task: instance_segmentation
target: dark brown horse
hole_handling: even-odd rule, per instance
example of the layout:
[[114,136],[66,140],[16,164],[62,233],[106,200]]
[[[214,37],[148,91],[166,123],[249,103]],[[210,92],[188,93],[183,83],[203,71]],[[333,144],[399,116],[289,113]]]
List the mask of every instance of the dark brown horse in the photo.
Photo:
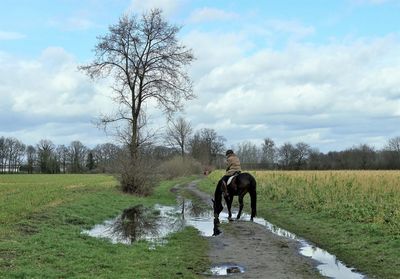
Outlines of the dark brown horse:
[[[257,198],[256,189],[256,180],[251,174],[247,173],[241,173],[235,177],[231,183],[235,187],[228,186],[228,195],[225,199],[229,214],[228,219],[231,219],[232,216],[231,211],[231,207],[234,196],[238,196],[239,202],[239,211],[237,215],[237,219],[239,219],[241,215],[243,207],[243,199],[246,194],[249,193],[251,198],[251,221],[256,215],[256,202]],[[220,213],[223,209],[222,202],[222,196],[223,192],[222,187],[222,178],[218,183],[215,190],[214,200],[213,201],[214,217],[218,218]]]

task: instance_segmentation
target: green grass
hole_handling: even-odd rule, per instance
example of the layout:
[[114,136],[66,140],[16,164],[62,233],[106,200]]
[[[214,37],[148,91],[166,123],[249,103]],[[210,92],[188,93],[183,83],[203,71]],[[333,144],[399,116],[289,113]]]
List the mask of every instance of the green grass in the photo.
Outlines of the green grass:
[[[253,172],[258,182],[257,190],[258,194],[257,205],[258,216],[263,217],[275,224],[307,239],[315,243],[320,247],[329,251],[347,264],[359,268],[363,273],[380,278],[400,278],[400,231],[398,226],[399,198],[400,188],[397,183],[399,173],[387,172],[353,172],[349,171],[328,173],[320,172]],[[224,174],[218,171],[213,173],[205,180],[200,183],[200,189],[213,194],[217,180]],[[250,212],[250,201],[247,194],[244,202],[246,211]]]
[[170,236],[165,246],[159,246],[154,250],[149,249],[149,243],[142,241],[130,246],[119,244],[112,244],[108,241],[90,237],[81,233],[83,229],[87,229],[119,214],[125,208],[139,204],[150,207],[157,203],[164,204],[175,204],[175,195],[168,190],[176,184],[188,181],[184,179],[163,182],[155,190],[153,195],[145,198],[124,194],[117,189],[117,182],[113,177],[104,175],[6,175],[0,177],[0,278],[183,278],[198,278],[200,273],[204,271],[209,264],[207,255],[208,245],[195,229],[189,227]]

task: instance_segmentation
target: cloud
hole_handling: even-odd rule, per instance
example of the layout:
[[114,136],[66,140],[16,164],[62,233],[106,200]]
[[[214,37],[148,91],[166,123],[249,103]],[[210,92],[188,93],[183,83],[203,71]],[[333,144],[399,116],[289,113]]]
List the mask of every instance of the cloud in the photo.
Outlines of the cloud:
[[77,71],[77,63],[74,57],[62,48],[56,47],[49,47],[42,52],[40,56],[34,59],[23,59],[5,54],[0,55],[0,100],[0,117],[1,125],[0,134],[5,135],[15,134],[14,136],[21,135],[21,140],[31,144],[33,139],[48,137],[62,141],[54,143],[65,143],[73,137],[82,141],[86,140],[91,142],[90,132],[99,138],[104,139],[91,122],[103,111],[110,107],[110,101],[107,96],[108,86],[103,83],[92,83],[81,73]]
[[[214,33],[203,32],[199,35],[188,34],[188,40],[193,42],[191,46],[203,62],[192,65],[195,78],[195,92],[198,96],[197,103],[187,105],[187,110],[195,127],[213,127],[232,143],[244,141],[250,137],[259,143],[265,136],[275,138],[277,142],[284,142],[288,140],[305,141],[324,150],[346,148],[361,142],[376,143],[392,136],[396,136],[396,129],[400,116],[400,43],[397,37],[391,36],[372,39],[360,39],[349,42],[336,42],[325,45],[313,45],[305,43],[288,43],[281,51],[267,48],[252,52],[246,52],[241,44],[251,37],[241,37],[236,34],[226,33],[218,40]],[[231,38],[230,42],[225,44],[225,38]],[[228,55],[220,50],[227,50]],[[193,36],[198,39],[192,41]],[[203,56],[210,59],[203,60]]]
[[71,16],[73,17],[59,18],[54,18],[49,20],[49,25],[58,28],[62,30],[71,31],[79,31],[86,30],[98,27],[99,25],[86,17],[88,16]]
[[310,26],[305,26],[301,23],[296,21],[290,20],[282,20],[277,19],[273,20],[268,20],[266,24],[266,27],[273,31],[277,33],[282,32],[286,33],[291,34],[297,38],[301,38],[314,34],[315,30],[314,27]]
[[193,11],[189,17],[188,21],[191,23],[197,23],[215,21],[223,21],[235,19],[239,17],[239,15],[235,13],[229,12],[219,9],[207,7],[203,7],[205,8],[198,9]]
[[138,13],[140,14],[155,8],[159,8],[163,10],[164,13],[167,17],[172,15],[176,13],[179,8],[184,5],[187,1],[188,0],[149,0],[145,1],[139,0],[132,0],[130,5],[128,8],[128,12]]
[[17,40],[22,39],[26,37],[25,35],[17,32],[13,32],[1,31],[0,29],[0,41],[3,40]]

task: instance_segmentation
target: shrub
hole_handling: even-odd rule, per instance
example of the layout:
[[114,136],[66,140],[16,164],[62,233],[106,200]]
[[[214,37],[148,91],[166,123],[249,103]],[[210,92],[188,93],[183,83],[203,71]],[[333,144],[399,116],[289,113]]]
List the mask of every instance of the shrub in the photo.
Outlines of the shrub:
[[117,178],[120,181],[121,189],[123,192],[135,194],[145,196],[151,194],[158,181],[157,174],[154,170],[156,169],[154,161],[150,159],[144,158],[139,156],[135,161],[131,160],[130,155],[120,155],[119,158],[117,167],[118,171],[115,173],[118,173]]
[[203,173],[202,167],[200,163],[194,159],[190,157],[183,157],[177,156],[162,163],[159,168],[159,172],[163,178],[169,179],[177,177]]

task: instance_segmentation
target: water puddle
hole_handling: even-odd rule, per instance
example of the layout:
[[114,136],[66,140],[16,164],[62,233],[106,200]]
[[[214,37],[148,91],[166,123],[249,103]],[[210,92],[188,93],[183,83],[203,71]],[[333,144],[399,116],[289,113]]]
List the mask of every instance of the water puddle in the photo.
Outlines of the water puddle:
[[244,273],[245,271],[244,267],[241,266],[233,263],[223,263],[225,264],[221,264],[213,266],[210,270],[210,274],[208,275],[217,276],[223,276],[240,273]]
[[113,219],[107,220],[104,223],[96,225],[91,230],[84,230],[82,233],[93,237],[106,239],[115,244],[120,243],[130,245],[138,241],[143,240],[148,241],[154,244],[166,244],[165,239],[167,235],[181,230],[186,226],[194,226],[204,236],[212,236],[214,232],[213,211],[200,207],[188,200],[184,200],[179,206],[171,206],[157,205],[152,209],[146,208],[140,205],[124,210],[122,214]]
[[[268,230],[277,235],[297,241],[300,243],[300,254],[304,256],[309,257],[316,261],[320,263],[317,267],[321,275],[331,278],[344,279],[342,278],[351,279],[362,279],[367,277],[360,273],[356,272],[354,268],[348,267],[345,265],[333,255],[326,251],[316,246],[288,231],[276,226],[262,218],[254,217],[254,222],[261,225],[266,227]],[[250,215],[244,213],[240,220],[246,220],[250,221]]]
[[[214,219],[213,212],[209,208],[200,207],[188,200],[183,200],[179,206],[169,206],[157,205],[152,209],[146,208],[142,206],[136,206],[124,210],[120,216],[95,226],[90,230],[86,230],[81,233],[94,237],[107,239],[113,243],[121,243],[130,245],[137,241],[144,240],[150,242],[150,249],[155,249],[157,245],[162,245],[166,243],[166,236],[177,231],[181,230],[186,226],[193,226],[204,236],[209,236],[218,235],[222,232],[219,228],[220,222],[227,223],[228,219],[227,213],[221,212],[219,219]],[[300,243],[300,254],[313,259],[320,263],[317,268],[322,275],[331,278],[336,278],[361,279],[366,277],[357,272],[352,268],[347,267],[333,255],[313,245],[292,233],[276,226],[261,218],[255,217],[254,222],[263,226],[275,234],[283,237],[292,239]],[[244,272],[245,269],[235,264],[224,264],[212,267],[210,271],[212,275],[228,275],[237,271]],[[250,220],[250,215],[243,213],[241,220]]]

